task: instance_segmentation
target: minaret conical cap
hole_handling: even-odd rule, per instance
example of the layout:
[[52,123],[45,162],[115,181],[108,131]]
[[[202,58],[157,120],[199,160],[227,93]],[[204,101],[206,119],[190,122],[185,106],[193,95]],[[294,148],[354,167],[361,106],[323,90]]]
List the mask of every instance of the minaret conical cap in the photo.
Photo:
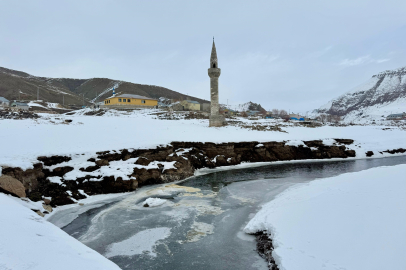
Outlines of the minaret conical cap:
[[213,40],[213,42],[211,54],[210,63],[210,67],[213,67],[213,64],[215,64],[215,67],[218,68],[218,61],[217,57],[216,48],[214,41],[214,37]]
[[217,60],[216,45],[215,47],[214,39],[213,42],[211,56],[211,60]]

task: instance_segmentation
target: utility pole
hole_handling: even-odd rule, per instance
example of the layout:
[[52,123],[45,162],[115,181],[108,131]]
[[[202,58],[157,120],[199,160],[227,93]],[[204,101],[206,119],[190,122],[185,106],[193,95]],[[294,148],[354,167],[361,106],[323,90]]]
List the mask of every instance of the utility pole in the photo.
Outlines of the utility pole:
[[83,100],[83,107],[84,105],[84,93],[82,94]]
[[64,104],[64,94],[63,96],[63,106]]
[[21,101],[20,94],[21,92],[19,88],[19,101]]
[[39,99],[39,87],[37,87],[37,102]]

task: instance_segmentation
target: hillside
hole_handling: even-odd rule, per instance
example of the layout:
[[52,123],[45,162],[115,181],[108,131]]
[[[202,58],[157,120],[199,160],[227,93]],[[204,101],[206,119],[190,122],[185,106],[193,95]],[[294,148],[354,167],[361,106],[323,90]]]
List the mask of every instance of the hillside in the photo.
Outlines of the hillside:
[[[78,79],[66,78],[56,78],[38,77],[22,72],[0,67],[0,95],[10,100],[20,99],[23,100],[37,100],[37,91],[39,88],[39,99],[48,102],[63,104],[63,95],[65,105],[82,105],[83,103],[87,105],[92,103],[101,101],[105,98],[111,96],[113,87],[114,87],[117,93],[124,93],[141,95],[157,99],[161,97],[180,100],[185,99],[189,99],[197,101],[201,103],[207,101],[202,99],[191,97],[163,87],[158,86],[138,84],[105,78]],[[85,97],[83,102],[82,94]]]
[[406,66],[398,69],[385,71],[372,76],[369,80],[350,91],[329,102],[325,105],[314,111],[314,113],[325,113],[342,116],[345,122],[362,122],[380,120],[392,113],[400,113],[406,111]]
[[242,103],[244,104],[232,105],[220,104],[221,108],[225,109],[229,109],[240,112],[249,111],[265,111],[265,109],[259,104],[248,101],[250,102]]

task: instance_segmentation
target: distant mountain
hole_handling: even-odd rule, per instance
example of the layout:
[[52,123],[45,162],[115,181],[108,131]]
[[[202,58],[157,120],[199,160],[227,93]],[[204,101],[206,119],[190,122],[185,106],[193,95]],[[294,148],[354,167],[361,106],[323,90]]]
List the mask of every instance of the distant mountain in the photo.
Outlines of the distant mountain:
[[236,105],[232,105],[220,104],[221,108],[225,109],[226,108],[231,109],[235,111],[241,112],[246,111],[264,111],[265,109],[259,104],[249,101],[249,102],[241,104]]
[[65,105],[82,105],[84,95],[84,103],[87,105],[93,102],[99,102],[112,95],[113,86],[115,89],[116,93],[122,93],[135,94],[158,99],[162,97],[179,100],[188,99],[197,101],[201,103],[209,101],[185,95],[175,91],[159,86],[138,84],[104,78],[79,79],[63,78],[56,78],[38,77],[22,72],[0,67],[0,95],[10,100],[20,99],[23,100],[37,100],[37,91],[39,88],[39,99],[48,102],[63,104],[63,95]]
[[379,120],[391,113],[400,113],[406,111],[406,66],[395,70],[389,70],[373,75],[371,79],[350,91],[342,95],[316,110],[312,113],[325,113],[342,116],[345,122],[362,122]]

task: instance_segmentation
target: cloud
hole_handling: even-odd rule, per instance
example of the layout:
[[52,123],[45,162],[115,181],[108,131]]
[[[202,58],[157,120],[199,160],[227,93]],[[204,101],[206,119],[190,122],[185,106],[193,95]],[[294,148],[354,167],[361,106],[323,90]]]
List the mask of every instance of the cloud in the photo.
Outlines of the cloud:
[[318,51],[313,52],[308,55],[307,58],[317,58],[323,56],[329,52],[333,47],[331,44],[330,46],[328,46]]
[[375,59],[370,56],[371,55],[368,55],[360,57],[353,59],[345,59],[340,62],[339,65],[343,66],[347,66],[347,67],[351,66],[355,66],[364,64],[373,63],[378,63],[378,64],[389,61],[391,59]]

